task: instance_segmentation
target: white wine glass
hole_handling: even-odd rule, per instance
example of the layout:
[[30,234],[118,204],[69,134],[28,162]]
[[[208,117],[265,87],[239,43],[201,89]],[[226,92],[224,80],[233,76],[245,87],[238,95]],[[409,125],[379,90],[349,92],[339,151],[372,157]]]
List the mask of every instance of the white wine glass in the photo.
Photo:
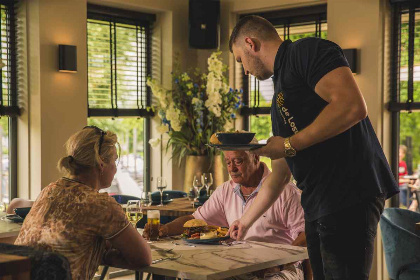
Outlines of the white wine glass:
[[137,223],[137,222],[142,219],[143,215],[142,210],[142,205],[140,200],[130,200],[127,202],[126,209],[126,215],[128,219],[135,228]]
[[160,192],[161,198],[160,204],[157,206],[164,206],[163,201],[163,192],[165,188],[166,190],[167,185],[166,178],[164,177],[157,177],[157,188]]
[[200,195],[201,190],[203,186],[199,176],[194,176],[193,181],[193,186],[196,192],[196,196],[195,201],[198,201],[198,199]]
[[206,193],[208,197],[209,195],[209,189],[212,185],[213,184],[213,180],[212,173],[203,173],[201,178],[202,182],[206,189]]

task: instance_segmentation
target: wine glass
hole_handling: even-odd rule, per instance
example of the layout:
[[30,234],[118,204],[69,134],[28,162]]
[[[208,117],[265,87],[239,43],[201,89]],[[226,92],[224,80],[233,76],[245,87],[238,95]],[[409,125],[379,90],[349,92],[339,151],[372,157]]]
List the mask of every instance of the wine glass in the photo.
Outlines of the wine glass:
[[126,215],[128,219],[135,228],[137,223],[143,216],[142,209],[142,205],[140,200],[130,200],[127,202],[126,209]]
[[157,206],[164,206],[163,203],[163,192],[165,188],[166,190],[167,185],[166,178],[164,177],[157,177],[157,188],[160,192],[161,196],[161,201],[159,205]]
[[209,195],[209,189],[212,185],[213,184],[213,180],[212,173],[203,173],[201,178],[202,182],[206,189],[206,193],[208,197]]
[[196,192],[196,196],[195,201],[198,201],[199,196],[202,188],[203,186],[201,182],[200,177],[196,176],[194,176],[193,181],[193,186]]

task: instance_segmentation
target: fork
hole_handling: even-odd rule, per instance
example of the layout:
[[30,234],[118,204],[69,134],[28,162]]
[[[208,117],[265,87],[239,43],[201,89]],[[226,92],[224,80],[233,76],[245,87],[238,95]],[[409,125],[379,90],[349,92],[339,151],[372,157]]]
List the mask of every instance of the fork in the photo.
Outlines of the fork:
[[155,264],[161,262],[165,260],[175,260],[180,258],[181,256],[182,258],[182,253],[181,255],[170,257],[166,257],[157,259],[152,261],[152,264]]

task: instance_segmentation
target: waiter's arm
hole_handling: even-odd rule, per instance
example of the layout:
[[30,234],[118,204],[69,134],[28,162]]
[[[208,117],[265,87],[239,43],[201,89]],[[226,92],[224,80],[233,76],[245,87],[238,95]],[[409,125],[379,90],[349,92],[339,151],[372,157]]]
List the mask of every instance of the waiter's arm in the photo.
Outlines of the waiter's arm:
[[[324,75],[315,86],[315,92],[328,103],[314,121],[308,126],[290,138],[290,143],[298,152],[313,145],[335,136],[349,129],[367,116],[367,110],[365,102],[361,92],[358,87],[350,70],[348,67],[339,67]],[[262,156],[266,156],[275,159],[285,157],[284,148],[284,138],[277,136],[269,138],[266,146],[252,151],[251,152]]]
[[307,127],[300,132],[291,137],[290,141],[293,147],[297,150],[302,150],[317,143],[322,142],[347,130],[362,120],[367,117],[367,108],[361,92],[356,83],[351,71],[348,67],[339,67],[326,74],[315,86],[315,92],[324,100],[329,103],[322,111],[312,124]]
[[284,189],[285,185],[289,183],[291,177],[291,173],[286,161],[284,158],[272,161],[272,172],[263,183],[261,188],[255,200],[250,207],[244,214],[241,219],[236,221],[230,226],[228,235],[229,233],[232,238],[242,239],[251,225],[264,213],[267,211],[278,198],[280,194]]

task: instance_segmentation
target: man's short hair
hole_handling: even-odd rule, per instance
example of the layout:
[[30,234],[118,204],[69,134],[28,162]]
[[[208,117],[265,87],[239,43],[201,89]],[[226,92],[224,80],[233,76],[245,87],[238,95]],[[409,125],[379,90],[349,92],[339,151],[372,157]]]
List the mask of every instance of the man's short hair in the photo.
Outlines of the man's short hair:
[[260,39],[264,41],[275,39],[279,37],[279,36],[274,26],[267,20],[259,16],[251,15],[250,16],[246,16],[239,20],[239,21],[234,28],[230,37],[229,46],[230,52],[233,52],[232,49],[233,44],[235,44],[238,38],[245,35],[254,37]]

